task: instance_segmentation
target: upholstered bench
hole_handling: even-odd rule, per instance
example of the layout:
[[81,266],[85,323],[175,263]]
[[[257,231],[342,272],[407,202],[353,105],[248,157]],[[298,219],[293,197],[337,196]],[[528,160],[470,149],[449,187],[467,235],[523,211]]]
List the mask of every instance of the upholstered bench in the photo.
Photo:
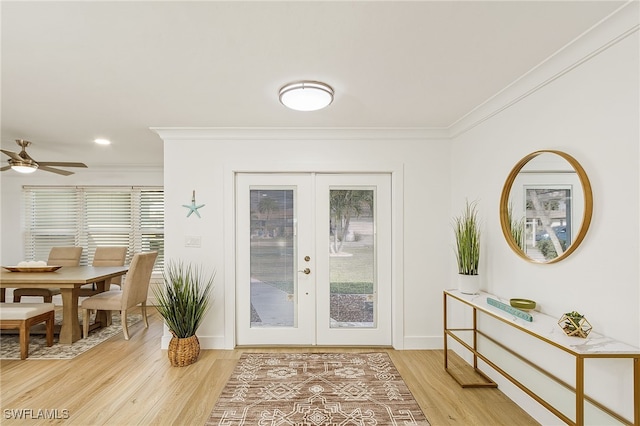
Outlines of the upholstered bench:
[[0,303],[0,329],[19,329],[20,349],[21,359],[26,359],[28,355],[28,350],[31,325],[46,322],[46,343],[48,347],[53,345],[55,310],[55,305],[52,303]]

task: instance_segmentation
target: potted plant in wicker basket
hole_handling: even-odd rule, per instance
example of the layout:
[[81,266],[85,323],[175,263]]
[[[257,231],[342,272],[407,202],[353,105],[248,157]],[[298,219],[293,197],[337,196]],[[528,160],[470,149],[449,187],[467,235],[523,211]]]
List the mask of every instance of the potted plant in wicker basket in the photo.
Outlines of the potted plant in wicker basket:
[[210,305],[209,295],[213,287],[215,271],[209,276],[205,276],[201,268],[181,262],[167,262],[163,274],[163,285],[152,289],[157,300],[156,308],[165,321],[172,335],[168,350],[168,356],[172,366],[186,366],[196,362],[200,352],[200,347],[196,332],[200,325],[204,316]]

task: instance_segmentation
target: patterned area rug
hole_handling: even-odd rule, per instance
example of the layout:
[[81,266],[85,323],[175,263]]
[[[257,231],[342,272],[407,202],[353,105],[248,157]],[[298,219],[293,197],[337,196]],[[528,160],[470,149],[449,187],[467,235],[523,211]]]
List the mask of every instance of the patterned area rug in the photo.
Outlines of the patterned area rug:
[[289,353],[283,354],[247,353],[242,355],[212,412],[206,425],[251,425],[264,426],[287,425],[307,426],[367,425],[430,425],[390,359],[386,353]]
[[[26,360],[47,359],[71,359],[94,347],[115,335],[122,332],[121,323],[121,318],[119,313],[113,313],[112,318],[112,324],[108,327],[99,329],[89,333],[88,337],[77,341],[70,345],[63,345],[58,343],[58,337],[54,335],[54,344],[50,347],[46,347],[46,340],[44,334],[37,334],[32,332],[29,343],[29,353]],[[3,333],[0,339],[0,359],[20,359],[19,335]],[[127,315],[127,322],[129,327],[141,321],[143,316],[139,314]],[[61,315],[60,311],[56,311],[56,324],[61,324]]]

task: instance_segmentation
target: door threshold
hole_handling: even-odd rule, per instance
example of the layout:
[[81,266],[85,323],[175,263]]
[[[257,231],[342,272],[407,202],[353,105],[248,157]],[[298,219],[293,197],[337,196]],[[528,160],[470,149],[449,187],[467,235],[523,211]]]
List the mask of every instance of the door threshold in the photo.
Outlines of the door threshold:
[[238,345],[233,349],[244,350],[263,349],[286,350],[291,350],[298,351],[302,350],[313,351],[323,351],[332,350],[341,351],[346,350],[353,351],[373,349],[382,350],[392,350],[395,348],[386,345],[382,346],[371,345],[363,346],[343,345],[345,346],[337,345],[327,345],[329,346],[315,345],[311,346],[307,345],[284,345],[271,344],[267,345]]

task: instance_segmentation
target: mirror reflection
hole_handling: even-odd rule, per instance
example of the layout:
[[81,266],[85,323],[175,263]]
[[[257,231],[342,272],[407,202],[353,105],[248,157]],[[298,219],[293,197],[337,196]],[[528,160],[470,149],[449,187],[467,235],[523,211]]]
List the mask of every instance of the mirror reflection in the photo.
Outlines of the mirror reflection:
[[592,207],[591,188],[587,177],[579,163],[572,157],[565,153],[557,151],[537,151],[524,158],[514,168],[506,181],[501,200],[501,225],[508,243],[519,255],[527,260],[538,263],[553,263],[566,257],[575,250],[584,237],[590,222]]

